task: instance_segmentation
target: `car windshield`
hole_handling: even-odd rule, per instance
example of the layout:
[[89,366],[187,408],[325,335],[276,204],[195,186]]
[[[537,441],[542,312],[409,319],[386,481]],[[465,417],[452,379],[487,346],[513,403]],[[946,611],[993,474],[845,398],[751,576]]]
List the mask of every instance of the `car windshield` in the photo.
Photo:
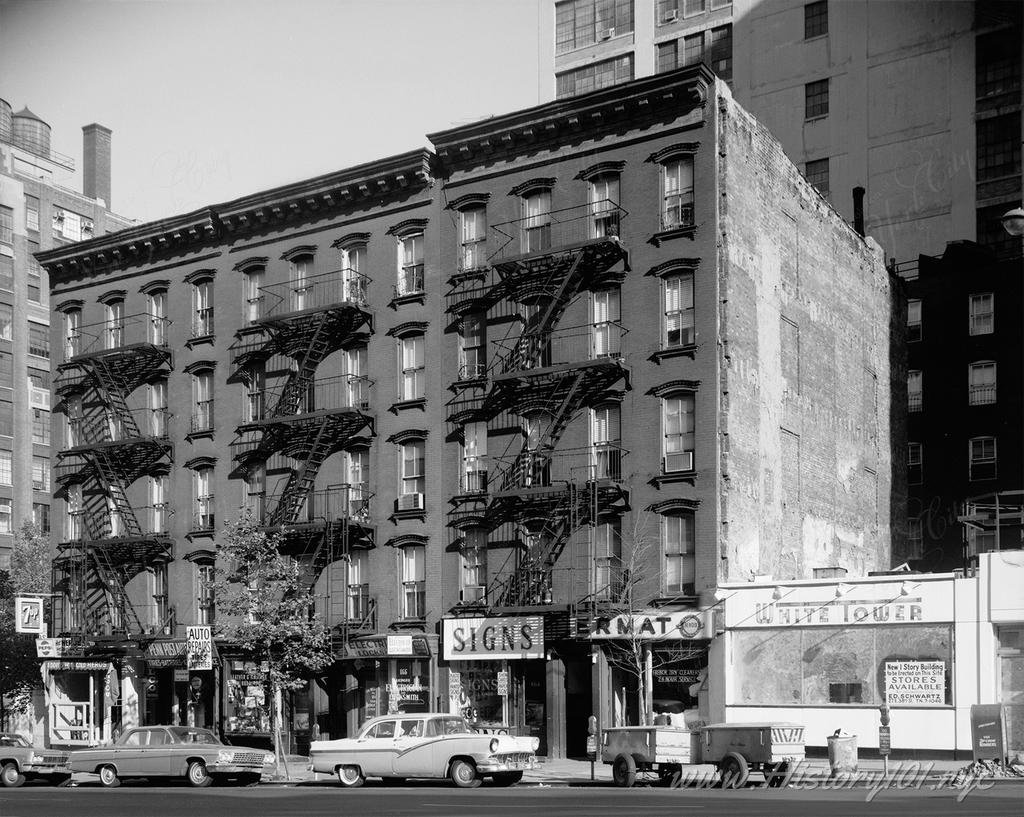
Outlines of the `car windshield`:
[[221,745],[221,741],[210,731],[203,729],[183,727],[171,727],[169,731],[175,743],[217,745]]
[[21,736],[16,734],[2,734],[0,737],[0,746],[9,747],[29,747],[31,744]]

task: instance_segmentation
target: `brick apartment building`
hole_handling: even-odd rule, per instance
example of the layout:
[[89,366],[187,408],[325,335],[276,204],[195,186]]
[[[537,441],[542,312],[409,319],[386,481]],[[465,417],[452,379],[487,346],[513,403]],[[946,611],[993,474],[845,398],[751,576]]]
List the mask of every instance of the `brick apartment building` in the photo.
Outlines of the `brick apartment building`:
[[891,337],[902,331],[903,313],[878,248],[849,228],[706,68],[696,66],[432,134],[433,151],[417,150],[40,255],[51,276],[59,439],[57,536],[63,555],[55,588],[65,596],[58,628],[90,644],[50,692],[83,701],[105,673],[120,684],[118,707],[93,695],[90,725],[99,733],[120,724],[186,719],[230,732],[258,731],[264,720],[259,670],[224,643],[213,671],[187,673],[180,657],[184,625],[215,622],[215,602],[205,590],[222,524],[248,505],[314,569],[321,610],[337,638],[335,665],[290,699],[288,718],[296,749],[316,726],[321,734],[348,735],[368,716],[391,711],[458,710],[479,725],[537,735],[550,756],[581,753],[591,712],[605,724],[636,719],[636,684],[611,663],[599,620],[621,610],[623,588],[639,587],[634,614],[669,625],[689,652],[684,674],[654,679],[653,696],[690,706],[689,685],[705,662],[715,590],[721,581],[865,574],[889,566],[891,522],[905,513],[892,470],[892,399],[903,400],[901,378],[890,379]]
[[72,189],[75,160],[51,149],[51,127],[26,107],[15,113],[8,102],[0,98],[0,569],[8,567],[14,535],[27,522],[33,522],[45,533],[49,533],[51,516],[50,317],[47,279],[33,254],[125,227],[129,221],[110,212],[110,131],[97,123],[83,127],[84,193]]

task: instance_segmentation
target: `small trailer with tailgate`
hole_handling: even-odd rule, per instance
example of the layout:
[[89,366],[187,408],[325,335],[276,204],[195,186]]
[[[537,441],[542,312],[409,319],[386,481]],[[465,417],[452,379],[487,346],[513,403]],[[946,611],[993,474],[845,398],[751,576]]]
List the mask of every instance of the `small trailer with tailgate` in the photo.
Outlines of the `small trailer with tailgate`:
[[805,759],[804,726],[793,723],[765,723],[712,724],[693,730],[668,726],[615,727],[603,730],[602,761],[612,765],[613,780],[618,786],[629,787],[636,782],[638,775],[653,776],[667,786],[679,779],[684,765],[713,764],[718,767],[722,787],[735,788],[746,784],[750,771],[762,772],[768,786],[781,786],[791,765]]

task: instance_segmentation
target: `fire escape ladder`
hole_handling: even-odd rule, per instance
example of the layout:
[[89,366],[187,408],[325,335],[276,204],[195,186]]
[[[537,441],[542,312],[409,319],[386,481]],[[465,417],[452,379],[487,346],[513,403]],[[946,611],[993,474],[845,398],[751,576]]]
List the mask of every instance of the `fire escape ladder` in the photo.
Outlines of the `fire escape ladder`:
[[553,330],[569,303],[578,291],[579,278],[578,273],[583,255],[576,255],[569,268],[564,274],[558,287],[548,300],[544,310],[534,324],[526,327],[520,336],[513,351],[508,357],[503,367],[503,373],[533,368],[540,366],[544,354],[551,342]]
[[297,413],[304,397],[312,384],[316,369],[330,351],[333,344],[328,331],[328,315],[324,314],[319,316],[306,348],[297,360],[298,366],[290,374],[277,403],[270,415],[274,417],[290,416]]
[[135,418],[129,409],[125,397],[131,390],[131,386],[125,378],[105,361],[101,358],[96,358],[94,362],[94,370],[101,389],[104,393],[108,405],[113,411],[122,432],[123,437],[137,439],[140,434]]
[[100,481],[106,493],[111,499],[113,503],[113,510],[119,517],[124,528],[124,535],[134,538],[139,538],[142,534],[141,528],[134,510],[127,498],[122,474],[108,451],[101,448],[95,448],[92,453]]
[[[114,565],[101,545],[91,549],[97,571],[110,596],[110,603],[120,614],[119,619],[129,632],[142,632],[142,626],[135,609],[128,596],[124,581],[119,567]],[[111,624],[116,620],[111,615]]]
[[314,485],[320,466],[330,453],[334,442],[327,433],[330,423],[325,419],[315,425],[310,434],[312,438],[308,446],[302,445],[303,452],[300,465],[290,475],[277,506],[270,516],[269,523],[271,527],[294,523]]

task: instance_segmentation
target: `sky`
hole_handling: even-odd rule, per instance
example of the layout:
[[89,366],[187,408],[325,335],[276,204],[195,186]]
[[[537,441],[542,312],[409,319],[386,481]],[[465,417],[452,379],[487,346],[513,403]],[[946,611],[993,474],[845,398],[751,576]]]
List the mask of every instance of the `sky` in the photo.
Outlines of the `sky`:
[[112,210],[131,219],[150,221],[427,145],[426,133],[538,104],[538,28],[543,0],[103,0],[0,0],[0,95],[17,111],[26,106],[52,127],[52,150],[75,158],[76,175],[60,183],[81,191],[82,126],[96,122],[112,129]]

